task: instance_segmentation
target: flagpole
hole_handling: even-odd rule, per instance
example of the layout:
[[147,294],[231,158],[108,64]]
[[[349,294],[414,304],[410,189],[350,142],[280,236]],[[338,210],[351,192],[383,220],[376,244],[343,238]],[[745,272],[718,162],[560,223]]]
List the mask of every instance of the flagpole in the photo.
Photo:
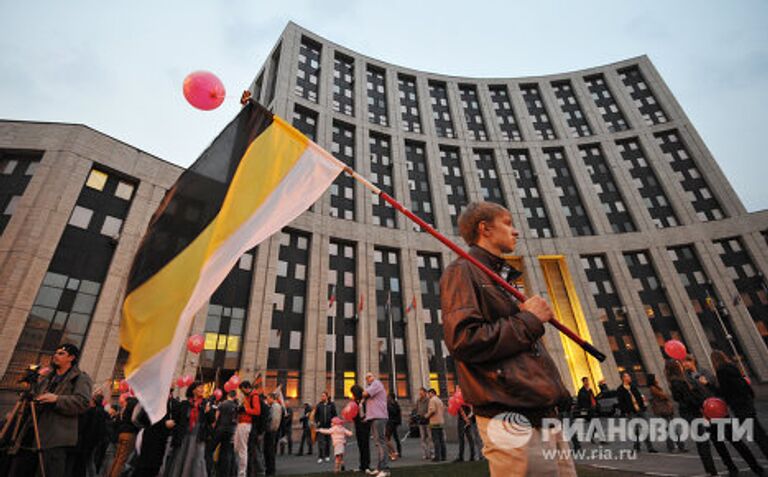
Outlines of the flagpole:
[[746,370],[739,353],[733,341],[733,337],[727,328],[718,310],[717,302],[712,297],[709,292],[708,288],[705,288],[706,297],[705,302],[707,302],[708,308],[714,313],[731,348],[732,352],[738,363],[742,374],[747,377]]
[[[521,302],[527,301],[527,297],[499,276],[445,236],[440,233],[393,198],[360,175],[350,167],[346,166],[343,171],[362,184],[368,189],[417,224],[425,231],[441,242],[454,252],[476,266],[493,280]],[[548,322],[557,329],[577,344],[585,351],[602,363],[607,357],[591,344],[580,337],[573,331],[553,317]]]

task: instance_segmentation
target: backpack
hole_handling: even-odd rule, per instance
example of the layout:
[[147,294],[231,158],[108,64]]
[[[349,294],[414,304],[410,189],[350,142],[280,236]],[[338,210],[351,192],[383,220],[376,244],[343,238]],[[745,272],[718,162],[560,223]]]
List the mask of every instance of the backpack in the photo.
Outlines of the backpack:
[[258,433],[263,433],[266,431],[267,425],[270,415],[270,408],[268,404],[264,395],[258,393],[258,397],[260,409],[260,415],[252,417],[252,426],[256,429]]

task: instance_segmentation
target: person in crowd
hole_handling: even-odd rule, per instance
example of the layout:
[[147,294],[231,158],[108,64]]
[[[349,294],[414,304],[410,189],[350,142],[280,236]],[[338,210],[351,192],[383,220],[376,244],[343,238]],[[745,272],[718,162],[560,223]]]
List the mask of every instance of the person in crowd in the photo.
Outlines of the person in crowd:
[[[77,444],[79,417],[88,407],[92,389],[92,379],[77,367],[80,352],[77,346],[70,344],[63,344],[56,349],[51,360],[52,372],[40,378],[31,388],[36,404],[37,421],[46,477],[67,477],[74,464],[75,457],[70,450]],[[10,477],[26,477],[34,475],[39,466],[34,427],[29,416],[25,416],[16,440],[12,445],[10,452],[13,456],[10,473]]]
[[284,412],[283,419],[281,424],[279,441],[280,443],[280,456],[284,455],[287,447],[288,456],[292,454],[293,444],[292,434],[293,422],[293,411],[290,407],[284,406]]
[[682,363],[687,377],[698,382],[703,386],[710,388],[711,393],[716,382],[716,378],[714,374],[708,370],[703,368],[700,368],[696,359],[691,354],[687,354]]
[[211,430],[212,414],[212,407],[210,401],[204,399],[204,389],[201,382],[195,381],[186,389],[186,400],[180,404],[173,419],[176,423],[173,431],[172,456],[172,464],[167,468],[169,477],[207,477],[206,456],[206,440],[209,436]]
[[304,444],[307,443],[307,454],[312,456],[312,440],[310,426],[310,416],[312,412],[312,406],[308,403],[304,403],[303,408],[303,413],[299,420],[302,428],[302,432],[299,449],[298,450],[298,456],[304,456]]
[[398,433],[398,429],[402,422],[401,408],[394,394],[391,391],[388,395],[387,407],[388,415],[385,434],[390,459],[393,461],[397,460],[402,454],[402,448]]
[[366,404],[363,398],[363,389],[359,384],[354,384],[350,389],[354,401],[358,406],[358,412],[354,419],[355,434],[359,455],[359,466],[358,471],[362,472],[366,472],[370,470],[370,443],[371,429],[370,422],[365,420],[366,414]]
[[352,436],[352,432],[344,427],[342,418],[337,417],[332,418],[332,425],[330,429],[318,429],[318,433],[327,435],[331,438],[333,446],[335,459],[334,472],[338,473],[344,470],[344,455],[346,442],[346,438]]
[[421,387],[419,390],[419,396],[416,405],[416,410],[419,420],[418,426],[420,441],[422,452],[422,459],[427,460],[431,460],[434,456],[434,450],[429,430],[427,414],[428,412],[429,398],[427,388]]
[[464,401],[459,408],[457,416],[457,431],[459,443],[458,457],[453,462],[460,462],[464,461],[465,440],[468,444],[469,448],[469,460],[474,462],[476,445],[474,436],[472,431],[474,415],[472,408],[473,407]]
[[119,477],[129,459],[134,452],[135,445],[138,429],[133,423],[132,419],[134,408],[138,404],[138,400],[134,396],[129,396],[124,393],[119,397],[119,404],[121,409],[117,421],[117,430],[118,440],[114,459],[109,473],[109,477]]
[[98,392],[90,400],[88,409],[80,417],[78,421],[78,443],[75,449],[75,461],[72,473],[73,476],[82,476],[93,477],[97,476],[94,461],[94,452],[101,442],[105,441],[107,437],[107,433],[106,422],[109,417],[103,406],[104,396]]
[[372,435],[377,451],[377,463],[375,475],[378,477],[390,477],[389,466],[387,458],[386,439],[386,423],[388,419],[387,402],[386,390],[380,380],[376,379],[373,373],[369,372],[364,376],[367,386],[363,392],[363,396],[366,401],[366,413],[365,417],[366,421],[370,423]]
[[752,419],[754,440],[758,447],[766,458],[768,458],[768,437],[757,416],[754,402],[755,396],[753,389],[742,375],[739,369],[730,357],[723,352],[715,349],[711,354],[711,359],[716,375],[718,386],[718,393],[728,405],[736,418],[740,420]]
[[268,394],[266,403],[269,408],[270,414],[267,424],[266,431],[264,435],[264,446],[265,470],[267,476],[275,475],[276,469],[276,449],[283,413],[283,408],[280,404],[276,393],[273,392]]
[[263,474],[265,470],[264,443],[264,439],[270,414],[270,409],[267,403],[267,398],[263,391],[260,375],[254,379],[252,395],[254,404],[257,400],[260,412],[257,416],[252,416],[252,425],[248,441],[248,458],[247,475],[250,477]]
[[140,403],[135,406],[132,418],[134,425],[143,430],[140,449],[135,462],[135,468],[132,477],[157,477],[163,464],[168,438],[176,424],[171,415],[174,403],[173,396],[169,393],[166,408],[166,414],[156,423],[152,424],[147,414]]
[[[491,476],[507,477],[521,475],[575,475],[575,467],[567,451],[569,447],[561,432],[551,432],[552,438],[544,442],[541,438],[542,418],[557,417],[557,404],[568,392],[563,384],[557,367],[549,355],[541,339],[544,334],[544,324],[553,317],[552,309],[542,297],[534,296],[519,304],[506,292],[502,290],[482,270],[461,256],[445,269],[439,283],[445,342],[455,362],[457,375],[465,401],[474,405],[478,426],[484,444],[483,453],[488,458]],[[507,280],[515,280],[521,274],[509,266],[503,257],[513,252],[518,239],[518,232],[513,226],[511,213],[501,205],[489,202],[474,202],[467,205],[458,220],[460,234],[470,248],[469,255]],[[532,438],[520,447],[499,446],[487,437],[492,417],[509,412],[521,413],[533,424]],[[557,459],[541,459],[543,449],[559,450]]]
[[[625,371],[621,373],[621,379],[622,383],[618,386],[617,391],[618,407],[622,415],[627,418],[647,419],[645,398],[637,387],[633,382],[632,377],[629,372]],[[650,433],[647,434],[645,442],[647,449],[650,454],[659,452],[654,448],[650,439]],[[635,451],[640,452],[640,436],[638,435],[634,445]]]
[[240,383],[239,389],[243,396],[243,400],[242,404],[238,409],[237,424],[234,436],[234,448],[237,459],[237,477],[246,477],[247,466],[248,462],[248,443],[254,417],[259,416],[261,411],[257,394],[253,392],[253,388],[249,380],[245,380]]
[[597,414],[597,402],[588,377],[582,377],[582,387],[579,389],[577,397],[577,409],[588,421]]
[[217,466],[216,475],[230,477],[230,472],[233,467],[234,457],[234,437],[237,427],[238,404],[237,397],[237,391],[233,390],[226,394],[226,399],[218,405],[215,415],[215,420],[212,444],[211,448],[219,447],[218,461]]
[[[330,429],[332,418],[337,416],[337,411],[334,403],[330,401],[329,396],[327,392],[322,392],[320,401],[315,408],[315,422],[318,429]],[[330,460],[330,439],[325,433],[319,433],[316,438],[318,453],[318,464],[323,462],[323,458],[328,463]]]
[[444,415],[444,411],[445,407],[441,399],[438,397],[435,389],[431,388],[428,391],[430,398],[427,415],[430,433],[434,448],[434,454],[433,461],[446,461],[446,449],[444,433],[444,426],[445,422]]
[[598,389],[599,391],[597,395],[598,398],[604,393],[608,392],[610,390],[605,379],[601,379],[598,383]]
[[[653,415],[665,419],[669,425],[674,416],[674,404],[672,399],[664,390],[659,383],[656,375],[652,373],[648,375],[649,390],[651,394],[650,405]],[[687,452],[684,442],[678,437],[676,441],[673,441],[672,436],[668,433],[666,444],[668,452],[673,453],[676,447],[680,452]]]

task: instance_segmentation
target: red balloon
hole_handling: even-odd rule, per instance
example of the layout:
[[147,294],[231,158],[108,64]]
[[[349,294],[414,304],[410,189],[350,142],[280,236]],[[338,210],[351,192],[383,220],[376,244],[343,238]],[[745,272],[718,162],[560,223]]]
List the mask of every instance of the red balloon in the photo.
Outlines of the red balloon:
[[358,404],[354,401],[350,401],[343,409],[341,413],[342,417],[347,421],[353,421],[358,414],[359,408]]
[[460,389],[458,389],[454,394],[454,396],[453,396],[455,400],[459,406],[463,405],[464,403],[463,395]]
[[453,396],[449,398],[448,403],[448,413],[453,416],[455,416],[459,413],[460,405],[455,396]]
[[128,393],[130,390],[130,386],[128,382],[124,379],[120,381],[119,386],[119,392],[122,393]]
[[187,342],[187,348],[191,353],[198,354],[204,349],[205,339],[203,335],[194,335],[190,336]]
[[235,388],[235,387],[231,381],[227,381],[224,385],[224,391],[228,393],[234,390]]
[[728,415],[728,410],[727,405],[722,399],[714,397],[710,397],[705,400],[703,404],[702,410],[705,417],[709,419],[714,419],[723,418]]
[[186,375],[182,378],[183,380],[183,387],[187,387],[191,385],[194,381],[194,378],[190,375]]
[[202,110],[213,110],[221,105],[226,95],[224,86],[218,77],[212,73],[207,71],[196,71],[191,73],[184,79],[183,88],[183,93],[188,102],[193,106]]
[[677,340],[668,340],[664,345],[664,350],[668,356],[676,360],[682,360],[687,356],[687,351],[685,345],[681,342]]
[[180,387],[185,387],[185,383],[184,378],[183,376],[179,376],[176,381],[176,383],[177,387],[182,388]]
[[229,380],[234,386],[234,388],[237,388],[241,383],[242,382],[240,377],[237,375],[232,375],[232,376]]
[[222,390],[217,388],[218,389],[215,389],[213,393],[214,397],[217,401],[221,400],[223,394]]

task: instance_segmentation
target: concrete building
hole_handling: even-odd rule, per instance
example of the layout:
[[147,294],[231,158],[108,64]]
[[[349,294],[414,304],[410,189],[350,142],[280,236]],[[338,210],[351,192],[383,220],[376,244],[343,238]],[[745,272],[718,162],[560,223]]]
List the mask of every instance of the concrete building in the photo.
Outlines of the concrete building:
[[[647,373],[663,374],[663,341],[680,338],[705,367],[712,348],[738,355],[752,380],[768,381],[768,211],[748,213],[682,109],[646,56],[585,70],[541,77],[477,79],[433,74],[389,64],[346,49],[292,23],[287,26],[250,88],[254,97],[458,243],[456,218],[467,201],[486,199],[508,206],[523,239],[510,262],[524,272],[517,284],[528,293],[547,294],[559,318],[609,356],[601,365],[548,327],[545,339],[567,384],[575,392],[583,375],[616,387],[620,370],[629,370],[642,385]],[[400,399],[413,399],[423,384],[451,393],[455,385],[454,366],[443,344],[437,285],[442,269],[454,258],[444,247],[349,178],[340,176],[324,197],[286,229],[246,254],[196,318],[191,333],[206,334],[205,352],[180,358],[178,373],[202,373],[207,381],[225,381],[236,369],[247,379],[262,372],[269,388],[281,382],[289,398],[313,403],[325,389],[341,395],[369,369],[380,374],[389,387],[393,377]],[[82,368],[107,387],[121,377],[125,354],[117,351],[120,307],[130,262],[150,217],[182,169],[81,125],[0,121],[0,345],[0,384],[8,392],[29,363],[41,362],[63,340],[83,345]]]

